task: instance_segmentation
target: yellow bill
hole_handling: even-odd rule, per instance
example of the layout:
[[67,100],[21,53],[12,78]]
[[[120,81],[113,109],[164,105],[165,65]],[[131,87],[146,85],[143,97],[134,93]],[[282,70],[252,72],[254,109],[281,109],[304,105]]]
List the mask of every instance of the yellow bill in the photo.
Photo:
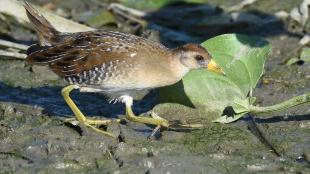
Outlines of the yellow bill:
[[212,58],[211,60],[208,65],[208,67],[207,65],[208,70],[218,73],[223,74],[225,74],[223,71],[216,63]]

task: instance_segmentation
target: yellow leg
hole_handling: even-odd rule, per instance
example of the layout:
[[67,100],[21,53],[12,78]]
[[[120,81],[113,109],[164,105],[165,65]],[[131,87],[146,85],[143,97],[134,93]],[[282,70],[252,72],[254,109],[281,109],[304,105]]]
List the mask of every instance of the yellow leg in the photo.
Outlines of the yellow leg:
[[162,127],[169,127],[169,123],[168,120],[165,119],[158,116],[157,116],[154,118],[143,117],[139,117],[135,116],[135,115],[132,110],[132,105],[133,101],[132,97],[128,96],[122,96],[121,98],[126,107],[126,118],[130,121],[142,123],[147,124],[155,125],[158,127],[156,127],[151,135],[151,136],[155,134],[155,132],[161,128]]
[[[76,119],[79,123],[83,124],[88,127],[94,130],[95,131],[111,137],[116,138],[115,135],[105,131],[103,131],[99,129],[92,125],[106,125],[112,122],[112,120],[100,120],[90,119],[86,118],[83,114],[78,108],[69,95],[72,90],[74,89],[78,89],[78,86],[74,85],[70,85],[65,87],[64,87],[61,92],[64,98],[64,99],[75,115]],[[74,121],[74,119],[68,119],[69,122]],[[118,122],[121,120],[115,120]]]
[[168,127],[169,125],[168,119],[167,121],[166,119],[159,117],[155,118],[143,117],[139,117],[135,116],[133,112],[131,107],[127,106],[126,107],[126,118],[130,121],[137,122],[141,123],[154,125],[159,126]]

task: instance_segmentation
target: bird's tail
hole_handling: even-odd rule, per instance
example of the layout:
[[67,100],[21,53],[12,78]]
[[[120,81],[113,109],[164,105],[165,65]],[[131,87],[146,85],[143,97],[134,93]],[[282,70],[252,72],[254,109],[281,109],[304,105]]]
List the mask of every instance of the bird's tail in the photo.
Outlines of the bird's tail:
[[39,42],[41,46],[49,46],[54,44],[52,43],[57,43],[59,36],[61,33],[55,29],[47,19],[38,13],[38,11],[33,8],[27,1],[24,1],[24,7],[26,10],[27,15],[30,22],[36,31],[38,35],[39,39]]

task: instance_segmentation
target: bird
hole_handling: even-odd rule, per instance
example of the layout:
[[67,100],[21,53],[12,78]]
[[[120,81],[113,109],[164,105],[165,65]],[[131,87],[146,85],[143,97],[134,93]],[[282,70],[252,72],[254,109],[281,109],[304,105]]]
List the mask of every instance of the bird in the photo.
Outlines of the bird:
[[218,73],[222,71],[212,58],[211,54],[203,47],[198,44],[190,43],[172,49],[166,47],[162,44],[148,39],[131,34],[124,33],[116,31],[98,30],[70,33],[59,31],[43,16],[31,5],[25,1],[24,6],[28,18],[38,37],[38,43],[28,47],[26,61],[30,64],[48,66],[51,70],[68,83],[61,91],[64,100],[73,112],[75,116],[71,121],[75,120],[79,123],[98,132],[108,136],[115,137],[112,133],[99,129],[98,126],[110,124],[113,120],[108,120],[92,119],[85,116],[79,109],[70,97],[70,92],[76,88],[81,92],[87,92],[102,93],[115,100],[125,104],[126,113],[125,118],[129,121],[153,125],[156,126],[156,130],[163,127],[169,127],[169,121],[159,116],[154,117],[136,116],[132,110],[134,93],[138,91],[149,90],[160,87],[172,85],[180,81],[185,74],[194,69],[204,68]]

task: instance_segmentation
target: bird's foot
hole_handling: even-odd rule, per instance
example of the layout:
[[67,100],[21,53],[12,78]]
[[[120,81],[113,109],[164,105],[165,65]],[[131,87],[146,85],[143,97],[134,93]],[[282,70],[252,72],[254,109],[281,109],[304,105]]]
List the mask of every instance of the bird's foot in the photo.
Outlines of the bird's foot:
[[155,125],[156,127],[153,131],[150,137],[154,136],[156,132],[162,128],[168,128],[169,126],[169,121],[161,117],[160,117],[154,113],[155,114],[151,114],[151,118],[149,117],[137,116],[133,113],[132,109],[133,99],[131,96],[125,95],[119,98],[124,104],[125,102],[126,110],[126,119],[130,121],[135,122],[146,124]]
[[159,116],[155,112],[151,112],[150,115],[152,119],[156,120],[157,123],[160,123],[155,125],[159,126],[163,127],[168,128],[170,125],[169,121]]
[[[121,123],[121,119],[113,119],[115,120],[109,119],[103,120],[97,119],[93,119],[85,117],[85,119],[83,123],[96,126],[99,126],[111,124],[113,122]],[[79,121],[75,118],[67,118],[69,119],[65,119],[64,122],[69,123],[73,125],[78,125]]]
[[154,125],[156,126],[152,132],[148,137],[148,139],[149,139],[155,136],[155,134],[163,128],[168,128],[169,126],[169,121],[159,116],[155,113],[151,113],[150,117],[140,116],[138,117],[132,114],[129,114],[132,112],[128,111],[127,110],[126,117],[129,121],[130,121],[142,123],[147,124]]
[[98,128],[98,126],[107,125],[113,123],[111,122],[116,122],[118,123],[122,121],[120,119],[110,120],[106,119],[108,120],[93,119],[87,118],[85,116],[85,120],[81,122],[79,121],[75,118],[69,118],[64,120],[65,123],[69,123],[75,126],[76,126],[80,123],[88,127],[97,132],[111,137],[116,138],[116,136],[111,133],[102,130]]
[[[72,124],[73,125],[78,125],[79,123],[84,125],[94,130],[95,131],[100,133],[111,137],[116,138],[116,136],[111,133],[99,129],[95,126],[106,125],[110,124],[113,120],[99,120],[86,118],[82,112],[79,109],[74,102],[70,97],[70,92],[75,89],[79,89],[79,86],[75,85],[70,85],[65,87],[62,90],[62,94],[64,98],[64,99],[75,115],[75,118],[73,119],[66,119],[65,122],[68,122]],[[121,120],[115,120],[118,122]]]
[[167,128],[168,126],[169,128],[169,121],[155,114],[151,114],[151,117],[139,116],[135,116],[131,111],[127,110],[126,117],[129,121],[137,122],[147,124],[159,126]]

